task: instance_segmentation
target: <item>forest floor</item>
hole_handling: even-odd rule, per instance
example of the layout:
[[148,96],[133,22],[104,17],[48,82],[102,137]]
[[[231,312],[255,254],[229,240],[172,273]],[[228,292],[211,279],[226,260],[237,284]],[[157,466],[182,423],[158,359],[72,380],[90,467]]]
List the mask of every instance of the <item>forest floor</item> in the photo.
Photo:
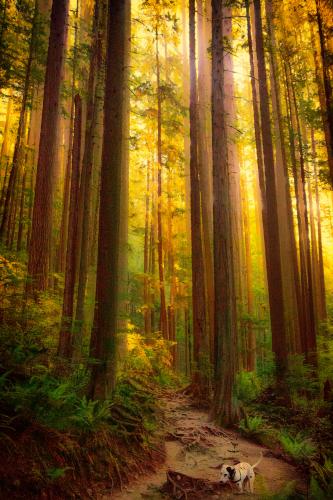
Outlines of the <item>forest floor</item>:
[[[165,462],[155,472],[145,476],[134,477],[132,482],[121,491],[112,493],[112,498],[120,500],[158,499],[167,498],[161,491],[162,486],[166,483],[167,474],[170,470],[193,477],[215,482],[219,480],[221,462],[233,464],[243,460],[253,465],[263,452],[263,458],[260,464],[256,469],[255,493],[251,498],[269,498],[275,493],[280,492],[288,483],[295,482],[298,490],[305,490],[306,481],[298,469],[281,459],[275,457],[269,449],[243,438],[237,431],[220,429],[211,423],[208,412],[195,407],[191,398],[182,394],[171,392],[163,397],[164,416],[161,431],[164,435],[166,452]],[[202,492],[194,498],[233,498],[235,494],[238,499],[250,497],[248,493],[240,494],[228,486],[221,492],[211,494]],[[173,498],[187,498],[180,492]],[[100,495],[102,500],[110,499],[110,495]],[[193,497],[189,493],[188,500]]]

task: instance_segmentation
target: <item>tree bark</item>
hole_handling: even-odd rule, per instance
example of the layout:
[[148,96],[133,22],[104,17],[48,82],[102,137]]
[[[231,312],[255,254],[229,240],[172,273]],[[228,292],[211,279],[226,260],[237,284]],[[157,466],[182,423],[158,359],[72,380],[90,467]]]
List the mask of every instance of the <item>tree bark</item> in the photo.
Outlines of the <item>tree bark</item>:
[[287,338],[284,319],[285,315],[284,308],[281,263],[279,227],[278,223],[277,200],[275,178],[275,168],[272,139],[268,91],[263,39],[261,11],[261,5],[260,0],[254,0],[255,24],[256,44],[258,64],[260,107],[261,123],[264,124],[262,128],[262,142],[264,162],[266,194],[267,226],[266,251],[266,258],[270,311],[270,315],[272,334],[272,343],[276,361],[276,373],[278,382],[283,382],[287,366]]
[[214,265],[215,339],[214,351],[215,383],[214,407],[215,419],[227,425],[233,424],[238,419],[238,413],[233,394],[236,370],[236,343],[237,333],[235,329],[235,290],[232,248],[232,226],[230,214],[230,191],[227,134],[224,105],[224,64],[223,59],[225,51],[223,25],[223,11],[226,1],[212,0],[212,139],[213,161],[213,229]]
[[75,329],[74,350],[73,354],[76,360],[80,359],[82,347],[84,320],[84,307],[89,264],[88,254],[89,248],[89,238],[91,223],[92,185],[93,164],[95,145],[95,138],[97,126],[97,120],[101,89],[99,83],[102,60],[102,41],[104,29],[101,25],[105,23],[102,20],[105,13],[105,7],[95,0],[93,27],[93,42],[90,63],[87,93],[88,97],[85,132],[85,138],[79,199],[79,217],[82,222],[79,226],[81,230],[78,234],[78,244],[80,248],[78,264],[78,277],[77,300],[75,320]]
[[25,199],[26,191],[25,193],[26,184],[27,168],[25,168],[22,180],[21,193],[20,205],[19,222],[18,229],[17,244],[16,248],[19,253],[22,249],[23,232],[24,228],[24,215],[25,203]]
[[294,224],[292,203],[288,170],[280,95],[279,75],[276,54],[276,46],[275,33],[273,21],[273,13],[272,0],[265,0],[266,11],[268,42],[270,61],[271,88],[273,119],[275,136],[276,152],[275,157],[276,169],[276,182],[277,196],[279,201],[278,206],[278,212],[280,236],[280,241],[281,263],[284,299],[286,328],[288,334],[289,352],[300,352],[300,331],[303,326],[303,312],[301,298],[300,282]]
[[52,231],[53,197],[53,188],[55,173],[55,163],[59,108],[60,102],[60,88],[67,33],[67,24],[69,0],[53,0],[51,16],[51,22],[44,91],[43,108],[35,192],[28,266],[28,272],[29,280],[27,290],[32,291],[44,290],[48,287],[49,260]]
[[101,176],[99,222],[98,254],[95,313],[93,330],[90,346],[90,357],[97,361],[92,366],[89,394],[93,398],[104,399],[108,397],[115,386],[116,376],[116,331],[117,327],[119,264],[120,214],[121,177],[123,157],[123,132],[124,108],[123,104],[124,88],[126,84],[125,52],[126,40],[126,12],[130,5],[130,0],[116,0],[109,3],[108,12],[108,32],[107,51],[104,114],[104,129]]
[[[319,36],[321,52],[322,67],[326,106],[327,122],[330,133],[330,143],[329,154],[333,154],[333,106],[332,87],[330,77],[330,66],[328,50],[326,44],[323,22],[320,6],[320,0],[315,0]],[[329,171],[331,185],[333,188],[333,165],[332,161],[329,161],[330,173]]]
[[58,346],[58,356],[70,359],[73,350],[72,335],[72,328],[74,305],[74,298],[77,263],[77,239],[78,217],[78,203],[80,172],[81,140],[82,116],[82,102],[80,96],[77,94],[74,101],[74,111],[75,115],[74,122],[73,150],[72,159],[72,167],[70,183],[70,195],[68,225],[67,244],[65,274],[65,281],[61,327]]
[[164,278],[163,245],[162,207],[162,171],[163,167],[162,162],[162,95],[161,90],[160,67],[159,44],[159,35],[157,26],[156,28],[155,39],[156,45],[156,56],[157,100],[157,153],[158,161],[157,184],[157,193],[158,197],[157,204],[157,236],[158,240],[157,244],[158,254],[158,261],[160,297],[160,330],[164,338],[167,338],[168,333],[165,288]]
[[201,201],[202,233],[206,297],[207,334],[209,334],[211,351],[211,361],[213,361],[214,327],[214,295],[212,241],[213,219],[212,180],[212,155],[210,143],[211,133],[211,112],[210,108],[211,90],[211,75],[210,60],[208,55],[211,33],[208,33],[207,7],[202,0],[198,0],[197,5],[198,59],[198,127],[198,163],[200,183]]
[[303,144],[301,133],[300,121],[294,85],[289,61],[284,62],[287,92],[289,119],[289,131],[291,159],[296,199],[296,205],[298,225],[301,296],[303,304],[303,324],[301,330],[301,347],[307,361],[315,366],[316,364],[316,332],[312,274],[311,249],[310,244],[305,172]]
[[316,155],[316,146],[314,134],[314,130],[312,127],[311,132],[311,142],[313,162],[314,177],[315,187],[315,203],[316,207],[317,227],[318,256],[319,289],[320,289],[319,295],[320,299],[319,302],[318,317],[319,321],[327,321],[326,291],[324,269],[323,255],[322,232],[321,219],[320,202],[318,180],[317,162]]
[[209,339],[207,329],[205,283],[203,252],[201,208],[199,172],[198,143],[198,114],[197,91],[196,56],[195,15],[195,0],[189,0],[189,36],[190,58],[190,169],[191,191],[191,236],[192,258],[192,298],[194,355],[195,369],[193,374],[195,384],[198,384],[199,390],[207,392],[207,374],[209,355]]

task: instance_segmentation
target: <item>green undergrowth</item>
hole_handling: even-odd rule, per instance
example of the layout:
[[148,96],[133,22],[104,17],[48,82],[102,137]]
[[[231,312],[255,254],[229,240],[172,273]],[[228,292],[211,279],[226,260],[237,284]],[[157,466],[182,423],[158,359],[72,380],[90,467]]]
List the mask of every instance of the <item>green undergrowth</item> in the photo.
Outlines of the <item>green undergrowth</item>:
[[123,342],[125,349],[119,361],[117,385],[108,401],[93,401],[87,398],[89,379],[89,358],[83,359],[81,364],[74,367],[55,356],[60,325],[61,303],[57,289],[60,277],[54,276],[54,291],[41,294],[38,301],[26,300],[24,291],[25,281],[25,262],[16,262],[12,256],[0,257],[0,496],[22,499],[37,498],[96,498],[96,491],[109,494],[116,488],[120,487],[134,477],[154,467],[164,456],[159,423],[161,411],[158,401],[162,388],[176,387],[180,380],[173,373],[170,345],[157,336],[148,343],[129,327]]
[[38,334],[23,336],[21,328],[15,329],[8,325],[0,328],[0,413],[0,475],[1,493],[14,498],[83,498],[94,497],[96,491],[104,491],[108,494],[134,477],[152,468],[163,459],[163,447],[158,430],[161,411],[158,400],[162,386],[177,384],[171,374],[166,347],[164,353],[165,359],[160,357],[164,350],[159,340],[145,349],[143,341],[138,338],[143,364],[139,365],[137,356],[130,350],[120,370],[115,391],[108,401],[92,401],[86,397],[89,375],[82,365],[66,372],[66,376],[59,375],[59,364]]
[[[261,377],[257,374],[244,372],[238,375],[236,393],[243,410],[243,417],[239,424],[239,430],[246,437],[270,448],[275,456],[283,458],[296,466],[308,477],[307,492],[307,498],[316,500],[333,498],[333,454],[332,415],[333,408],[332,399],[324,400],[324,381],[332,374],[326,365],[327,351],[319,359],[319,370],[316,378],[313,372],[299,355],[289,360],[289,367],[287,381],[289,405],[275,388],[266,365],[265,377]],[[301,498],[300,494],[290,484],[280,496],[266,498]]]
[[156,431],[158,424],[158,411],[155,386],[148,382],[143,373],[133,372],[121,378],[111,399],[107,401],[91,401],[83,394],[85,376],[81,374],[64,379],[56,377],[49,373],[28,377],[24,380],[17,380],[8,373],[2,375],[0,394],[0,439],[2,443],[0,451],[0,481],[3,491],[14,497],[22,498],[22,492],[26,493],[24,498],[36,498],[51,494],[64,498],[71,497],[84,498],[83,490],[102,486],[111,490],[122,485],[131,476],[141,473],[161,459],[163,455]]

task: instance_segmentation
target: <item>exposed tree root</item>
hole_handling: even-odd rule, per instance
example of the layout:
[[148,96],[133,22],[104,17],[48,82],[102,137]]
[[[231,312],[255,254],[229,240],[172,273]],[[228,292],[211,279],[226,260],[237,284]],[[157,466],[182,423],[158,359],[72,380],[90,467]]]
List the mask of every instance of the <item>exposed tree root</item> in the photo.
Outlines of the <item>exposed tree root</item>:
[[205,498],[209,495],[215,495],[221,492],[226,486],[217,481],[211,481],[207,479],[195,478],[176,471],[169,470],[167,473],[167,481],[162,487],[162,492],[165,493],[178,500],[192,500]]
[[211,398],[210,400],[209,390],[201,384],[193,380],[189,385],[181,389],[176,393],[183,396],[190,396],[193,402],[193,406],[199,408],[206,409],[210,408],[211,404]]

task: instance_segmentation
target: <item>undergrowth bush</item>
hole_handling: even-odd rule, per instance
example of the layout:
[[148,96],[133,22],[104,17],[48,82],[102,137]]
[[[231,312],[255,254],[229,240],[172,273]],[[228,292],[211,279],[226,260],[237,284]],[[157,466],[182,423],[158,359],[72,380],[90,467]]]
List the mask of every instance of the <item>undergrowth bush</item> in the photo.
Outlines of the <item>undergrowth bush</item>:
[[322,465],[315,461],[311,462],[311,471],[312,471],[310,483],[310,496],[309,494],[311,500],[324,500],[333,498],[333,461],[325,457],[325,461]]
[[293,458],[296,462],[300,463],[309,462],[311,458],[315,455],[316,448],[314,443],[311,439],[300,432],[293,436],[285,430],[280,432],[279,436],[279,440],[281,444],[284,451]]
[[[0,450],[0,483],[11,494],[17,490],[32,491],[39,495],[44,491],[57,491],[56,498],[81,497],[76,490],[93,484],[100,480],[119,485],[129,471],[143,470],[146,461],[160,460],[162,456],[156,435],[158,412],[156,392],[156,386],[147,378],[146,373],[133,370],[121,376],[112,397],[107,401],[91,401],[85,395],[88,381],[87,372],[80,370],[65,378],[56,375],[45,367],[45,372],[17,379],[9,371],[0,377],[0,435],[2,446]],[[16,462],[20,462],[20,469],[14,468]]]
[[150,379],[153,379],[158,386],[176,387],[180,385],[181,379],[174,371],[172,367],[172,359],[171,350],[173,343],[164,339],[160,335],[155,338],[151,339],[147,343],[143,336],[137,333],[131,333],[127,335],[128,351],[126,358],[123,362],[121,368],[121,373],[128,373],[134,370],[140,372]]
[[314,397],[320,394],[318,379],[314,376],[312,367],[306,363],[303,355],[296,354],[288,357],[288,374],[287,372],[286,382],[291,392],[292,401],[296,402],[301,394],[305,394],[309,397]]
[[262,391],[263,387],[260,380],[255,372],[247,372],[243,371],[238,373],[236,379],[235,391],[237,399],[244,403],[248,403],[256,399],[260,393]]
[[244,435],[248,437],[254,438],[256,439],[263,435],[267,430],[266,424],[263,418],[257,415],[251,416],[246,415],[244,419],[241,420],[239,424],[239,428]]

